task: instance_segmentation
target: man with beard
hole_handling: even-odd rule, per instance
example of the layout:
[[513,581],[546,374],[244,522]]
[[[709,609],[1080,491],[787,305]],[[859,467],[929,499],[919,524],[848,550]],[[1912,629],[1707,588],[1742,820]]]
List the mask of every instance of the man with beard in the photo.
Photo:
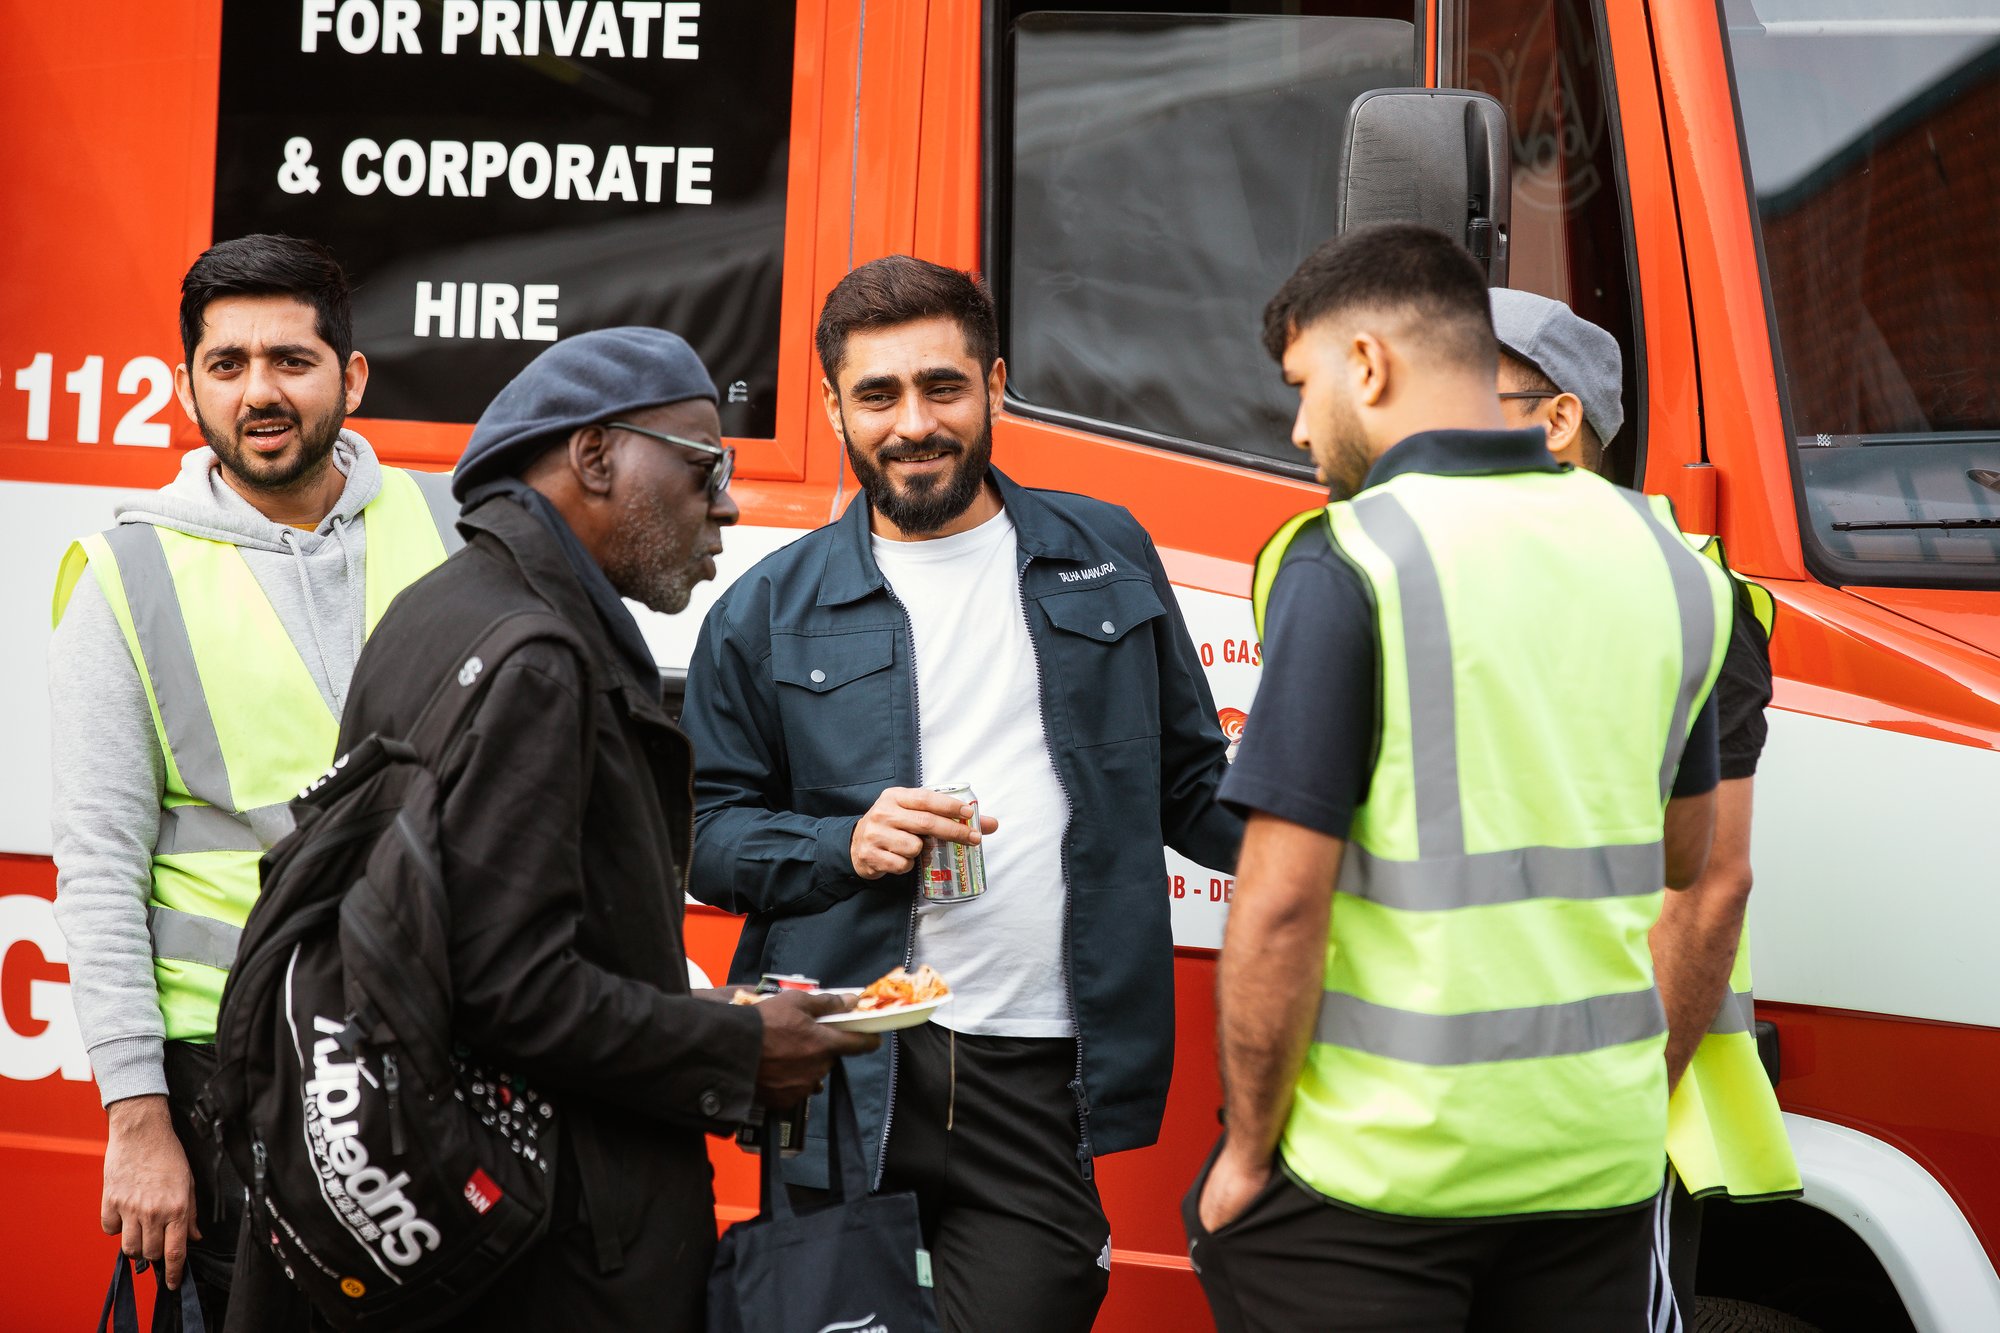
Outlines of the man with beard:
[[[691,996],[681,926],[693,823],[691,750],[667,714],[657,667],[624,598],[669,615],[685,609],[696,583],[713,577],[723,529],[738,519],[711,377],[684,339],[656,328],[627,327],[591,331],[554,343],[502,389],[480,418],[453,477],[466,549],[406,591],[360,658],[340,736],[343,753],[370,735],[407,736],[439,684],[490,670],[483,697],[440,754],[425,754],[443,789],[438,838],[449,916],[455,1038],[483,1059],[519,1074],[559,1109],[561,1126],[549,1230],[449,1327],[699,1332],[716,1229],[704,1133],[734,1130],[756,1104],[784,1109],[805,1098],[839,1056],[876,1050],[877,1039],[815,1022],[850,1003],[834,996],[788,993],[751,1007],[727,1004],[728,991]],[[261,1245],[245,1256],[244,1292],[229,1329],[295,1328],[292,1293]],[[575,631],[575,642],[538,638],[494,664],[467,655],[500,621],[522,613],[554,614]]]
[[[1232,866],[1241,825],[1214,801],[1227,759],[1214,705],[1158,554],[1129,512],[1079,495],[1022,488],[990,465],[992,411],[1006,384],[990,296],[970,275],[902,255],[858,267],[829,294],[817,329],[824,406],[863,488],[845,516],[757,564],[709,613],[689,669],[685,724],[696,745],[699,820],[692,893],[749,917],[731,975],[805,971],[832,985],[862,985],[906,961],[934,966],[955,994],[929,1025],[901,1031],[881,1059],[856,1063],[851,1084],[875,1182],[916,1193],[944,1329],[1053,1333],[1089,1329],[1109,1279],[1109,1231],[1093,1178],[1095,1157],[1155,1141],[1172,1066],[1172,948],[1162,843],[1208,866]],[[928,847],[972,843],[984,854],[986,892],[967,901],[931,902],[921,891]],[[786,1176],[807,1195],[827,1182],[822,1103]],[[982,811],[975,829],[970,807],[938,786],[969,783]]]
[[1183,1207],[1192,1261],[1225,1333],[1296,1328],[1597,1330],[1671,1327],[1674,1309],[1656,1270],[1667,1111],[1666,1028],[1646,942],[1667,885],[1683,889],[1700,876],[1711,843],[1718,761],[1712,691],[1732,625],[1727,576],[1685,544],[1664,508],[1554,458],[1540,430],[1509,430],[1494,392],[1498,348],[1480,266],[1443,232],[1388,223],[1347,232],[1310,255],[1267,307],[1264,343],[1300,396],[1293,442],[1311,453],[1336,502],[1291,519],[1259,556],[1252,597],[1264,646],[1264,677],[1223,796],[1249,816],[1217,980],[1226,1133]]
[[352,346],[348,282],[330,253],[309,241],[260,234],[218,244],[198,258],[183,280],[178,398],[208,444],[186,454],[175,482],[118,510],[116,527],[72,545],[60,566],[49,660],[54,770],[53,841],[76,1011],[110,1123],[100,1220],[130,1254],[162,1262],[171,1287],[190,1259],[212,1326],[219,1326],[230,1283],[241,1189],[211,1143],[196,1140],[187,1116],[212,1067],[216,1010],[241,926],[257,893],[260,853],[289,828],[286,801],[331,761],[350,676],[363,639],[401,588],[437,564],[456,540],[435,521],[424,487],[443,500],[443,481],[381,466],[367,441],[342,425],[363,399],[368,363]]

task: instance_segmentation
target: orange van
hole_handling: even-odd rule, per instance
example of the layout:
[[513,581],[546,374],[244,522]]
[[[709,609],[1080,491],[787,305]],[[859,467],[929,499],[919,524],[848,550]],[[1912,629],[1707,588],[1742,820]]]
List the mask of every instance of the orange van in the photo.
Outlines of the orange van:
[[[1411,85],[1475,90],[1505,110],[1508,283],[1569,301],[1626,349],[1626,429],[1610,453],[1623,478],[1672,498],[1688,529],[1715,533],[1780,603],[1776,703],[1757,796],[1755,925],[1759,1031],[1806,1182],[1800,1201],[1710,1209],[1700,1268],[1704,1328],[2000,1330],[2000,577],[2000,0],[1109,0],[1067,5],[1014,0],[103,0],[8,7],[0,82],[0,737],[0,1325],[75,1330],[95,1311],[113,1244],[96,1227],[104,1132],[50,903],[45,637],[56,559],[72,537],[106,526],[120,492],[163,484],[199,436],[171,401],[177,279],[211,239],[277,229],[327,240],[357,277],[357,343],[375,367],[359,428],[391,462],[447,468],[486,398],[549,339],[595,326],[646,321],[688,334],[715,371],[740,467],[722,582],[852,500],[855,482],[819,410],[810,332],[819,297],[857,261],[900,250],[987,273],[1000,304],[1010,392],[995,427],[995,458],[1022,483],[1085,491],[1131,507],[1158,542],[1232,733],[1253,705],[1261,655],[1247,606],[1251,556],[1283,517],[1322,499],[1287,436],[1292,404],[1255,338],[1261,302],[1339,216],[1347,113],[1362,92]],[[1105,1330],[1208,1329],[1176,1207],[1216,1129],[1212,973],[1232,881],[1167,854],[1161,872],[1176,928],[1178,1070],[1160,1143],[1101,1163],[1115,1246]],[[694,959],[720,977],[737,923],[690,906]],[[753,1209],[750,1159],[715,1145],[723,1222]],[[704,602],[647,630],[669,678],[686,659]]]

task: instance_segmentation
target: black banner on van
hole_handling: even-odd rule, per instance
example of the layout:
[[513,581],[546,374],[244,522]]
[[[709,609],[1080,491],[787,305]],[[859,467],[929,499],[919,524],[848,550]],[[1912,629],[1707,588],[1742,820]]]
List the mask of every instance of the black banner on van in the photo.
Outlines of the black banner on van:
[[325,242],[355,282],[355,343],[373,367],[363,412],[381,418],[471,423],[501,386],[550,341],[594,328],[643,323],[682,333],[702,355],[721,390],[724,434],[761,439],[774,435],[795,0],[630,3],[605,0],[224,0],[213,237],[276,231]]

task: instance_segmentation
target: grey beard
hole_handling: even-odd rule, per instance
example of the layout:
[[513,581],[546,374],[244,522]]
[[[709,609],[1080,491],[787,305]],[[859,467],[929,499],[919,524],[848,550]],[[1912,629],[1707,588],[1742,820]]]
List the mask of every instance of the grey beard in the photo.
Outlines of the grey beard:
[[655,494],[635,494],[622,512],[614,530],[614,546],[619,554],[617,571],[606,571],[617,591],[659,613],[674,614],[686,609],[698,577],[690,553],[695,543],[690,535],[675,529],[666,506]]

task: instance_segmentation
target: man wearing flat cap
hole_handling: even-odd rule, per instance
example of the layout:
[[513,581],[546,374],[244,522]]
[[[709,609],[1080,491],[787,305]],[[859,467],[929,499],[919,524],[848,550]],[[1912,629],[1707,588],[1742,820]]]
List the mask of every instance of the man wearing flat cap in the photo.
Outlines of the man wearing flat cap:
[[[693,350],[679,337],[653,328],[617,328],[586,333],[552,345],[501,391],[479,421],[452,480],[467,546],[394,602],[359,660],[340,733],[343,752],[372,733],[405,737],[435,686],[468,666],[467,651],[503,616],[552,612],[574,628],[578,644],[533,640],[497,663],[481,703],[432,763],[446,791],[440,836],[449,906],[456,1037],[481,1057],[520,1073],[564,1116],[549,1232],[453,1326],[699,1331],[716,1222],[703,1132],[728,1132],[757,1104],[784,1108],[806,1097],[838,1056],[872,1049],[876,1040],[814,1023],[844,1001],[794,992],[753,1007],[690,994],[681,925],[692,830],[691,746],[664,710],[658,671],[624,598],[666,614],[683,611],[739,512],[726,491],[734,455],[720,443],[715,387]],[[267,1306],[231,1310],[231,1329],[299,1327]]]
[[[1693,1318],[1703,1200],[1766,1201],[1796,1196],[1801,1189],[1796,1161],[1754,1039],[1747,904],[1752,884],[1750,842],[1754,776],[1767,735],[1765,709],[1774,694],[1769,644],[1776,606],[1767,590],[1736,575],[1732,629],[1715,690],[1719,753],[1715,840],[1703,875],[1683,893],[1668,895],[1648,941],[1669,1026],[1666,1054],[1670,1087],[1667,1144],[1672,1176],[1667,1255],[1674,1294],[1684,1317]],[[1489,296],[1501,352],[1497,385],[1510,426],[1545,428],[1549,449],[1558,461],[1603,473],[1606,452],[1622,426],[1622,354],[1614,337],[1556,300],[1528,292],[1494,289]],[[1720,564],[1723,549],[1717,536],[1688,535],[1692,544]]]

